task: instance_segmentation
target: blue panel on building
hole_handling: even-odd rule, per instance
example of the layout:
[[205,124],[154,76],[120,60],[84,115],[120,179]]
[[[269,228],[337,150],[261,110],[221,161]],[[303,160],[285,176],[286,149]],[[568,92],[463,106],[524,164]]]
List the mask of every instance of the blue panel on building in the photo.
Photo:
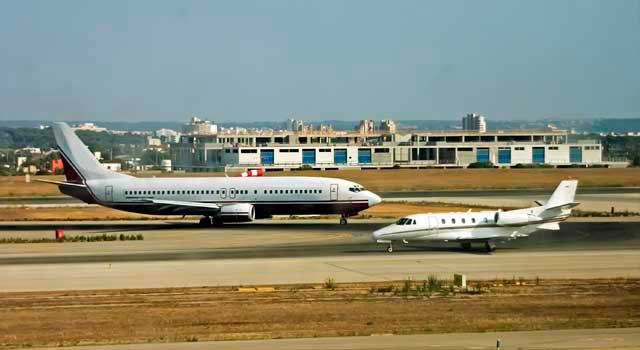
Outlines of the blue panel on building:
[[533,147],[532,150],[532,162],[535,163],[545,163],[545,148],[543,147]]
[[498,163],[501,164],[510,164],[511,162],[511,148],[499,148],[498,151]]
[[315,164],[316,162],[316,156],[315,149],[303,149],[303,154],[302,160],[303,164]]
[[334,163],[337,164],[346,164],[347,162],[347,150],[345,149],[334,149]]
[[580,146],[573,146],[571,147],[570,148],[570,162],[573,163],[582,163],[582,147]]
[[489,156],[489,148],[477,148],[476,151],[477,158],[476,161],[479,162],[488,162],[490,161]]
[[371,163],[372,160],[371,155],[371,149],[358,149],[358,163],[362,164],[366,164]]
[[274,164],[274,150],[272,149],[262,149],[260,154],[261,164],[265,165]]

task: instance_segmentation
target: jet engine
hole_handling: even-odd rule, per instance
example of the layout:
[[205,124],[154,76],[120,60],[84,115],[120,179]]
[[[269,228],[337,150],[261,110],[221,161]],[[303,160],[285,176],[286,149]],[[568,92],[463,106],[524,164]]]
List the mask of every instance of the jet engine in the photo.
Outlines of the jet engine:
[[522,225],[527,224],[530,220],[530,216],[526,213],[510,211],[502,212],[495,212],[494,222],[499,226]]
[[244,203],[240,203],[238,204],[226,205],[221,208],[218,217],[224,222],[252,222],[255,218],[255,209],[252,204]]

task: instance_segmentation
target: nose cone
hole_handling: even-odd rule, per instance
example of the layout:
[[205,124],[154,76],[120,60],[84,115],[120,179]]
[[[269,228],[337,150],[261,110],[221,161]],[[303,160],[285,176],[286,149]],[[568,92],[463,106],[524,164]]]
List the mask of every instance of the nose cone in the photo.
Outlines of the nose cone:
[[384,235],[391,232],[391,226],[386,226],[384,227],[379,229],[372,232],[371,237],[374,242],[378,241]]
[[372,207],[380,203],[381,203],[381,197],[371,192],[369,192],[368,195],[368,206],[371,207]]
[[371,237],[373,241],[377,241],[381,234],[383,234],[384,228],[376,230],[373,233],[372,231]]

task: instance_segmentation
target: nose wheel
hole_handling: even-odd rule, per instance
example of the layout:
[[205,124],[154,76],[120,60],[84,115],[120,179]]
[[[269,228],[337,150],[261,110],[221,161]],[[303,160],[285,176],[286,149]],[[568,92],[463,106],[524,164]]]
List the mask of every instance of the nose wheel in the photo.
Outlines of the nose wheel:
[[387,251],[388,253],[392,253],[393,251],[393,247],[391,243],[390,242],[387,248]]
[[496,248],[495,242],[491,241],[487,241],[486,243],[485,241],[485,250],[490,253],[490,252],[494,252]]
[[347,220],[346,216],[343,213],[340,218],[340,225],[346,225],[348,223]]

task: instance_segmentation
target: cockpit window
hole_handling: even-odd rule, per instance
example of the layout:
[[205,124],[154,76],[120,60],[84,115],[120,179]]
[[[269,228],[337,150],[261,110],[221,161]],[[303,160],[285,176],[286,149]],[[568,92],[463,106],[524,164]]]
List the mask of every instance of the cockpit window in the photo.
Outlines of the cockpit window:
[[396,225],[403,225],[407,224],[407,222],[411,223],[411,219],[406,218],[403,218],[399,219],[396,223]]
[[357,193],[358,192],[365,191],[365,188],[361,186],[352,186],[351,188],[350,186],[348,190],[351,192]]

